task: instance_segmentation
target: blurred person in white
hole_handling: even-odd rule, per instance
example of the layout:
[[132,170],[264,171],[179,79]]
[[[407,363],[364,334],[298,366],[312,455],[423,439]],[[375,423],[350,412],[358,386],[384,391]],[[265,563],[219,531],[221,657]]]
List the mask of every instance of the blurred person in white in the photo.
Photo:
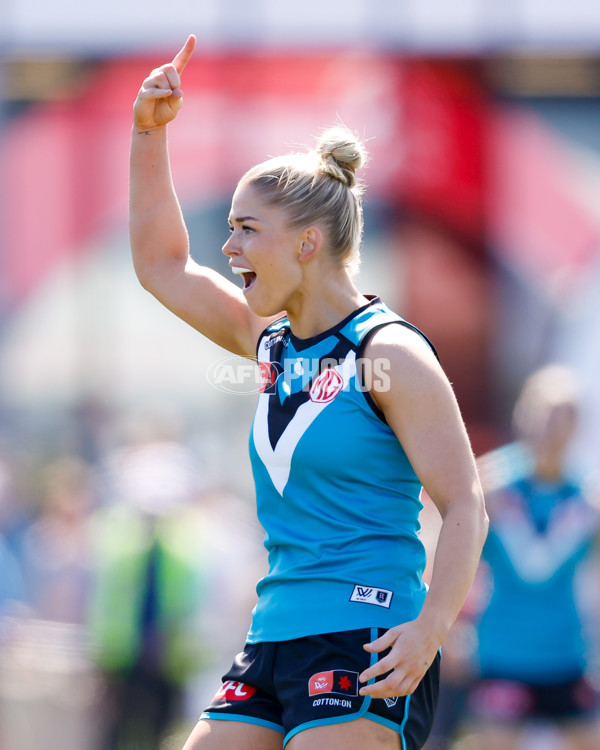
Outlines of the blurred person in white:
[[[96,512],[93,523],[95,572],[90,621],[93,657],[103,681],[102,746],[105,750],[157,750],[170,734],[179,730],[179,724],[189,726],[186,707],[187,691],[202,691],[205,672],[221,667],[222,650],[231,646],[231,640],[239,637],[239,614],[247,608],[246,600],[240,608],[237,584],[253,572],[254,559],[248,543],[251,535],[237,532],[243,513],[238,500],[221,493],[206,494],[201,463],[179,435],[180,425],[171,416],[156,410],[135,417],[129,424],[128,443],[107,457],[102,474],[106,504]],[[234,551],[225,555],[223,539],[230,532],[239,539]],[[223,607],[230,617],[216,626],[212,609]],[[254,536],[256,551],[260,541]]]
[[[195,39],[191,36],[172,62],[154,70],[143,83],[135,103],[131,151],[131,243],[136,271],[142,284],[166,306],[213,341],[239,356],[259,358],[263,380],[250,442],[259,516],[269,554],[269,571],[257,585],[258,596],[246,642],[185,745],[186,750],[307,748],[354,749],[421,748],[429,731],[436,704],[441,644],[469,589],[485,535],[487,520],[473,456],[454,394],[427,337],[373,296],[360,294],[353,281],[362,235],[362,186],[355,173],[366,161],[362,142],[343,126],[323,132],[315,149],[270,160],[250,169],[237,184],[229,218],[230,237],[223,247],[232,271],[244,281],[244,290],[190,258],[187,232],[173,188],[169,167],[166,127],[181,107],[180,76],[192,54]],[[426,554],[419,538],[420,490],[424,485],[443,519],[429,591],[422,578]],[[251,82],[239,102],[239,127],[244,128],[244,108],[251,105]],[[385,373],[369,379],[368,374],[381,367]]]
[[596,581],[591,568],[599,527],[598,506],[568,469],[568,451],[581,407],[575,375],[565,367],[553,364],[530,375],[515,405],[513,421],[517,442],[480,459],[481,475],[490,517],[490,532],[481,558],[490,582],[489,598],[478,621],[478,678],[468,702],[480,740],[480,747],[486,750],[517,750],[525,729],[537,723],[554,724],[568,750],[597,750],[600,746],[599,695],[589,678],[591,649],[599,644],[589,641],[591,628],[584,615]]

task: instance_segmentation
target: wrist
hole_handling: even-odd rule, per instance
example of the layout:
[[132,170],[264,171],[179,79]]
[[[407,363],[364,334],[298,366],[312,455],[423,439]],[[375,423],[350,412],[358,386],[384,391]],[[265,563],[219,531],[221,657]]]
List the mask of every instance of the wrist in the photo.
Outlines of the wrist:
[[166,130],[166,125],[145,126],[134,123],[132,127],[132,134],[142,136],[150,136],[154,134],[164,133]]
[[432,642],[435,642],[436,647],[442,644],[446,638],[451,628],[453,622],[452,618],[443,614],[432,607],[428,607],[426,602],[417,619],[423,629],[428,635]]

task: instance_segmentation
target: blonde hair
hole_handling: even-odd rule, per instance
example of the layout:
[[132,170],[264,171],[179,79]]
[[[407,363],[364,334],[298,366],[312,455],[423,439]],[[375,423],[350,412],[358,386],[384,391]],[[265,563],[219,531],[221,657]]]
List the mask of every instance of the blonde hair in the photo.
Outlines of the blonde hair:
[[253,167],[241,178],[240,182],[254,187],[269,204],[283,207],[292,226],[303,227],[318,223],[323,226],[330,254],[353,273],[357,270],[360,262],[359,252],[363,229],[363,214],[362,205],[363,183],[356,178],[356,171],[366,164],[367,154],[360,140],[350,131],[344,127],[334,127],[324,131],[313,150],[303,153],[293,153],[271,159]]

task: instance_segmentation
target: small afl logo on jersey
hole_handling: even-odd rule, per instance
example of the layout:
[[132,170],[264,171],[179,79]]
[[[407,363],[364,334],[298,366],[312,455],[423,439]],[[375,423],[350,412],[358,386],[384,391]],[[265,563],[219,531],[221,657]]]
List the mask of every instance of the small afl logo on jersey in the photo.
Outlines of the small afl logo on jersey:
[[328,403],[334,399],[343,388],[343,380],[340,374],[334,368],[327,368],[315,378],[310,389],[309,394],[311,401],[318,403]]
[[260,378],[260,382],[259,393],[273,393],[275,384],[281,372],[281,368],[277,366],[277,363],[269,362],[259,362]]

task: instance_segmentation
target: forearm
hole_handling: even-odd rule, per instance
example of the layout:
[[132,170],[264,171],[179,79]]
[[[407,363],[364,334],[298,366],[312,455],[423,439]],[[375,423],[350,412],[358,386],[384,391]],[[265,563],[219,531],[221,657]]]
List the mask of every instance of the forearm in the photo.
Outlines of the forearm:
[[188,258],[188,235],[171,177],[168,151],[166,126],[145,130],[133,125],[130,158],[130,240],[135,270],[142,283],[152,277],[153,273],[167,260],[180,261],[183,266]]
[[436,550],[429,591],[419,619],[434,640],[441,644],[458,615],[466,598],[474,578],[487,532],[487,517],[482,500],[470,503],[458,503],[447,511],[441,529]]
[[361,687],[360,694],[381,698],[389,696],[410,694],[414,691],[433,662],[464,602],[476,571],[487,528],[487,519],[482,500],[476,501],[475,496],[472,502],[458,503],[454,509],[446,512],[438,544],[430,588],[420,615],[414,620],[397,625],[372,642],[364,645],[367,651],[379,653],[389,649],[386,655],[359,676],[360,681],[365,683],[377,676],[389,674],[383,679],[373,684]]

